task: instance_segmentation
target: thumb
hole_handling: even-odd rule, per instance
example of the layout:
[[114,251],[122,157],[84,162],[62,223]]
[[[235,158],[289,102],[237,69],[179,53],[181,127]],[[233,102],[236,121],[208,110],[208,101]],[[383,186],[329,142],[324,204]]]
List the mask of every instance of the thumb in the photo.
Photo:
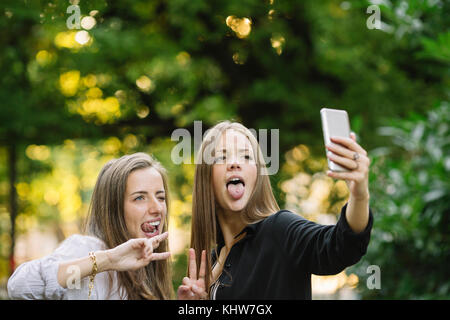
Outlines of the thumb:
[[180,300],[191,300],[192,298],[192,294],[191,290],[189,286],[182,285],[178,288],[177,293],[179,301]]

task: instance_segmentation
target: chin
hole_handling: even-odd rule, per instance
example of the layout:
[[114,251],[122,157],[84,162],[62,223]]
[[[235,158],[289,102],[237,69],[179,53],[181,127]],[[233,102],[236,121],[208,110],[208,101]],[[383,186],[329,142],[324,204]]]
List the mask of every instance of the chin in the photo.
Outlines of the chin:
[[227,205],[229,209],[230,210],[234,212],[239,212],[245,209],[248,203],[248,201],[243,199],[241,199],[237,201],[233,201],[232,203],[228,203]]

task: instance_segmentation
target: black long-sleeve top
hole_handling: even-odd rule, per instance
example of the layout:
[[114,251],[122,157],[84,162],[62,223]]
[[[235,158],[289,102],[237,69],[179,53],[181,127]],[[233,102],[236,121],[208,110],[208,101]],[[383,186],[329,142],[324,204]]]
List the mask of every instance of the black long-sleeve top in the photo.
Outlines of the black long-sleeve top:
[[[319,225],[287,210],[282,210],[254,224],[247,225],[237,237],[242,233],[246,232],[245,236],[232,247],[226,259],[223,270],[218,280],[211,287],[211,298],[216,299],[311,299],[311,274],[322,275],[330,275],[339,273],[347,267],[358,262],[366,252],[373,223],[373,215],[370,208],[368,226],[360,234],[352,231],[345,217],[347,204],[342,209],[338,222],[334,225]],[[223,238],[219,227],[218,244],[218,252],[224,245]],[[213,254],[212,258],[214,263],[217,257]]]

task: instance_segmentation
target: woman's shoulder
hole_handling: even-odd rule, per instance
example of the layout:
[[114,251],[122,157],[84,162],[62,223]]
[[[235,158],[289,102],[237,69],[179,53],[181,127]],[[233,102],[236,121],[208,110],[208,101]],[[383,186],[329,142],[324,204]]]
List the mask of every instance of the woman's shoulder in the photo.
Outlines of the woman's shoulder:
[[293,211],[287,209],[283,209],[273,213],[273,214],[266,218],[267,222],[272,223],[279,223],[297,221],[307,221],[306,219],[299,214],[293,212]]
[[294,227],[303,228],[308,226],[313,223],[305,218],[299,214],[287,209],[282,209],[272,214],[266,218],[262,222],[262,226],[265,230],[276,231],[283,231],[287,228]]
[[80,245],[87,246],[100,247],[105,246],[105,245],[104,241],[95,236],[78,234],[73,234],[64,240],[61,244],[62,245]]

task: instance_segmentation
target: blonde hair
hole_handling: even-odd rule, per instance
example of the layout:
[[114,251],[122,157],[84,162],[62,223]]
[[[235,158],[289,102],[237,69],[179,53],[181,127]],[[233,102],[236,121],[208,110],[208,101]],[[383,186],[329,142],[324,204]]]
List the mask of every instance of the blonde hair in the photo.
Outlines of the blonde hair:
[[[124,203],[127,178],[133,171],[146,168],[155,168],[161,175],[165,192],[165,199],[167,210],[166,217],[162,233],[168,230],[169,194],[166,171],[159,162],[147,154],[143,153],[136,153],[112,160],[105,164],[99,175],[93,192],[85,227],[85,232],[102,240],[108,248],[113,248],[127,241],[132,238],[126,226],[124,212]],[[170,299],[173,295],[171,276],[170,261],[166,260],[151,261],[147,266],[136,271],[128,271],[118,272],[118,277],[122,294],[124,289],[129,300],[151,299]],[[161,243],[155,252],[168,252],[168,240]]]
[[197,157],[195,171],[192,205],[191,240],[191,246],[196,252],[197,266],[199,269],[200,263],[200,256],[201,250],[206,250],[206,269],[205,282],[208,293],[210,288],[211,264],[211,253],[213,249],[216,250],[218,240],[217,235],[218,221],[216,217],[216,201],[214,195],[212,180],[212,162],[204,161],[205,151],[210,150],[214,151],[217,144],[223,134],[228,130],[234,130],[246,136],[252,146],[257,168],[257,177],[254,189],[247,205],[242,214],[243,221],[248,224],[254,223],[261,220],[278,211],[279,207],[273,194],[263,155],[260,147],[256,139],[249,129],[237,122],[224,121],[219,123],[209,130],[204,139],[200,147]]

